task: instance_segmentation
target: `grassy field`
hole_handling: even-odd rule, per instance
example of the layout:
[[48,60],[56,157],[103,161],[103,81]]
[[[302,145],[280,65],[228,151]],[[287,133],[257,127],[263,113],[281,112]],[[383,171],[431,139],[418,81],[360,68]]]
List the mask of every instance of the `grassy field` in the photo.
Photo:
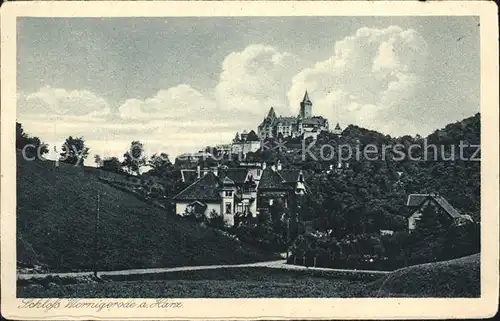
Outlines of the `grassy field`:
[[17,261],[29,265],[46,265],[51,272],[63,272],[93,269],[94,245],[93,247],[97,192],[101,189],[100,214],[100,248],[98,266],[100,270],[106,270],[194,265],[227,264],[244,263],[277,259],[276,255],[262,252],[223,235],[215,230],[201,227],[194,223],[182,221],[161,209],[145,203],[125,192],[121,191],[99,181],[95,170],[79,169],[67,164],[62,164],[56,169],[54,162],[26,161],[18,157],[17,170]]
[[398,270],[372,283],[368,288],[375,293],[379,297],[394,297],[401,296],[424,297],[480,297],[480,254],[474,255],[447,261],[417,265]]
[[196,271],[187,271],[164,274],[163,280],[121,281],[111,281],[99,283],[75,284],[62,286],[54,284],[40,286],[18,287],[18,297],[28,297],[107,298],[126,298],[130,297],[139,298],[243,298],[274,297],[286,298],[301,297],[359,297],[364,294],[363,290],[366,282],[332,278],[305,271],[288,271],[265,268],[233,268]]
[[263,267],[244,267],[172,272],[147,275],[121,276],[98,280],[85,280],[88,283],[68,284],[64,281],[53,278],[42,283],[17,287],[17,296],[25,298],[56,297],[77,298],[127,298],[242,298],[275,297],[287,298],[324,297],[338,298],[369,297],[478,297],[480,293],[479,266],[479,254],[455,260],[414,266],[395,271],[373,282],[373,277],[362,279],[346,279],[332,271],[298,270],[281,270]]

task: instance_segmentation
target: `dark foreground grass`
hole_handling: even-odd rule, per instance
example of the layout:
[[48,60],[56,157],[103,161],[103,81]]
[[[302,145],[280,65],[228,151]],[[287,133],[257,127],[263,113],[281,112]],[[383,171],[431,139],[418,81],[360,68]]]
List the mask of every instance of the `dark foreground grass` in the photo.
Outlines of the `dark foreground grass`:
[[18,156],[17,163],[17,260],[25,265],[43,265],[53,272],[62,272],[92,270],[94,259],[94,232],[97,192],[101,190],[100,207],[100,250],[98,258],[98,270],[119,270],[124,269],[246,263],[277,259],[276,255],[263,252],[226,236],[216,230],[202,227],[194,223],[180,220],[173,215],[139,200],[135,197],[101,182],[98,176],[98,171],[61,164],[57,169],[52,161],[27,161]]
[[369,285],[366,289],[371,291],[378,297],[399,297],[403,296],[420,297],[480,297],[480,254],[474,255],[452,260],[418,265],[403,268],[393,272]]
[[362,281],[347,280],[316,276],[307,272],[287,271],[265,268],[237,268],[233,269],[218,269],[202,271],[193,271],[169,277],[178,277],[179,279],[136,281],[111,281],[98,283],[76,284],[62,286],[54,284],[43,286],[18,287],[18,297],[46,297],[87,298],[268,298],[275,297],[279,298],[332,297],[359,297],[364,294],[363,287],[366,283]]
[[373,276],[353,279],[346,279],[332,271],[296,270],[286,270],[258,267],[225,268],[193,271],[184,271],[137,276],[104,278],[97,282],[74,284],[65,284],[56,280],[34,285],[18,286],[16,296],[26,298],[46,298],[50,297],[73,298],[179,298],[291,298],[322,297],[326,298],[399,297],[476,297],[480,296],[479,254],[449,261],[418,265],[398,270],[373,281]]

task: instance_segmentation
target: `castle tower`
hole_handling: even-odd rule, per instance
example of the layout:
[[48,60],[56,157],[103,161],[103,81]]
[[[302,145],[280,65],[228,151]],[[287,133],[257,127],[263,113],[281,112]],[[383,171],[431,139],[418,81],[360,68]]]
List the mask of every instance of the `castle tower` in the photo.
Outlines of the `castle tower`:
[[312,117],[312,103],[310,99],[309,98],[307,90],[306,91],[303,100],[300,104],[300,113],[299,117],[304,118],[308,118]]
[[271,107],[266,118],[270,119],[274,119],[277,118],[276,114],[273,107]]

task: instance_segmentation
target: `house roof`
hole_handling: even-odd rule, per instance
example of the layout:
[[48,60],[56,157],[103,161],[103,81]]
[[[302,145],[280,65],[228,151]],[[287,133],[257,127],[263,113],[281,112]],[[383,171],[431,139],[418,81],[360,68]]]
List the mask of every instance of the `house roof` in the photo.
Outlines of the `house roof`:
[[173,198],[174,200],[197,201],[220,201],[221,197],[219,193],[219,180],[213,173],[209,172],[201,178],[197,180],[192,184],[178,194]]
[[189,183],[193,183],[197,178],[197,170],[182,169],[181,172],[182,181],[185,182]]
[[219,175],[222,178],[227,177],[233,181],[237,184],[241,184],[245,182],[246,176],[247,178],[248,169],[244,168],[229,168],[227,169],[223,169]]
[[419,207],[424,203],[426,199],[432,199],[449,215],[454,218],[462,217],[462,214],[456,209],[443,197],[439,195],[427,194],[410,194],[407,201],[407,206],[412,208]]
[[255,132],[256,131],[252,130],[248,133],[246,141],[260,141],[259,137],[258,136]]
[[299,181],[299,178],[300,170],[292,169],[286,169],[279,171],[279,175],[281,175],[283,179],[284,179],[286,183],[295,183]]
[[291,189],[291,187],[287,185],[285,180],[281,175],[274,171],[270,168],[266,168],[262,173],[259,183],[259,187],[258,185],[259,190],[271,189],[274,190],[287,190]]
[[235,184],[235,182],[233,180],[226,176],[223,180],[222,183],[225,186],[231,186]]

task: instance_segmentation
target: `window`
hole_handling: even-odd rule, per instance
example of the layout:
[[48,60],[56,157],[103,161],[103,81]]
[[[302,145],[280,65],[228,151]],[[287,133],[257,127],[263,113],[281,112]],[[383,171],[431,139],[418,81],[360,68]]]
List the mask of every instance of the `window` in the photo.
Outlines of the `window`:
[[249,213],[249,204],[244,204],[244,213],[247,214]]
[[231,212],[231,207],[232,207],[230,202],[227,202],[226,205],[226,209],[225,213],[227,214],[231,214],[232,210]]
[[233,191],[225,191],[225,196],[229,197],[233,196]]
[[257,176],[260,176],[261,174],[261,169],[257,169]]

